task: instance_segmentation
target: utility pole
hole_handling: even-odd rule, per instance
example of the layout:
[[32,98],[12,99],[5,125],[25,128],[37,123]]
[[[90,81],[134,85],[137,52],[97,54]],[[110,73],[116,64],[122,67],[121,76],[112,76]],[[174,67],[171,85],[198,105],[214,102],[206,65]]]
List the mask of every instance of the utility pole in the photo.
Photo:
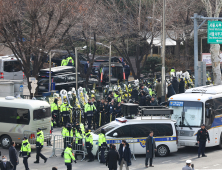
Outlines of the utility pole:
[[140,30],[141,15],[141,0],[140,0],[139,7],[139,20],[138,23],[139,21],[138,27],[139,25],[139,32]]
[[[152,39],[153,37],[154,33],[153,35],[154,29],[154,18],[155,4],[155,0],[153,0],[153,10],[152,23]],[[152,42],[151,49],[151,57],[153,57],[153,44]]]
[[78,50],[77,52],[78,48],[79,47],[75,47],[75,61],[76,65],[75,63],[76,69],[75,67],[76,81],[76,91],[78,88]]
[[165,78],[165,42],[166,38],[165,29],[165,12],[166,4],[166,0],[163,0],[163,20],[162,24],[163,22],[162,27],[162,48],[161,52],[162,62],[162,82],[161,80],[162,86],[162,94],[161,101],[164,102],[165,102],[165,89],[166,91],[165,85],[166,87]]
[[52,84],[51,79],[51,59],[52,55],[51,57],[51,52],[50,50],[49,59],[49,92],[51,92],[51,82]]
[[195,87],[198,87],[198,31],[197,18],[198,14],[196,13],[194,13],[194,70],[195,74],[194,72],[195,78]]
[[109,52],[109,87],[111,84],[111,43],[110,41]]

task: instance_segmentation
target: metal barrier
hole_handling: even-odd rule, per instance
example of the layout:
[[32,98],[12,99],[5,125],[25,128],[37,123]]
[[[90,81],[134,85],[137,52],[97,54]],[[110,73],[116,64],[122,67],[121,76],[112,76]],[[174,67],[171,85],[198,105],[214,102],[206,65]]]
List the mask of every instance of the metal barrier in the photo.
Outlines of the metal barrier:
[[[82,155],[82,161],[84,160],[87,152],[84,143],[85,145],[85,139],[84,137],[81,139],[74,137],[65,137],[64,139],[62,135],[60,135],[44,134],[44,143],[43,147],[47,147],[52,148],[52,153],[50,157],[51,158],[53,157],[57,157],[56,152],[58,150],[62,151],[60,152],[62,153],[66,148],[68,144],[72,144],[73,148],[71,149],[74,151],[75,155]],[[120,138],[118,139],[107,139],[107,145],[114,144],[116,145],[116,149],[118,152],[121,142],[122,144],[122,140],[127,140],[125,141],[129,144],[129,148],[131,149],[131,154],[134,160],[136,160],[134,153],[134,143],[136,142],[135,139],[131,138]],[[31,145],[35,145],[36,144],[36,140],[37,132],[35,131],[24,131],[23,134],[24,137],[25,135],[28,139]],[[98,159],[99,162],[100,160],[100,156],[101,152],[99,150],[97,155]],[[109,147],[108,147],[105,152],[105,154],[106,156],[109,150]],[[98,141],[97,140],[93,142],[94,144],[98,145]]]

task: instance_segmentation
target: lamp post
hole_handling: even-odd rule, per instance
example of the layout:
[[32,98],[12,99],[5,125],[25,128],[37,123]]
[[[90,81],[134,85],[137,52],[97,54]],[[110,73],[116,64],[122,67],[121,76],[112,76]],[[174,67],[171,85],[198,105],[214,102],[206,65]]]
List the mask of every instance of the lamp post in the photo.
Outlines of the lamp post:
[[75,64],[76,62],[75,67],[76,81],[76,91],[78,88],[78,50],[84,50],[88,47],[86,46],[82,47],[75,47]]
[[109,46],[103,44],[99,42],[96,42],[97,45],[99,45],[103,46],[107,48],[109,48],[109,87],[111,83],[111,41]]

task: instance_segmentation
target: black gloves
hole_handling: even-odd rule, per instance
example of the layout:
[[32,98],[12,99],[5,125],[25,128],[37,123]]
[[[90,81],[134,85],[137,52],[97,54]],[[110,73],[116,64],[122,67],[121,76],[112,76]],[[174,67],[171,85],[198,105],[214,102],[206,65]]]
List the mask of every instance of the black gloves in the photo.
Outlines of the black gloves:
[[76,160],[73,162],[77,163]]

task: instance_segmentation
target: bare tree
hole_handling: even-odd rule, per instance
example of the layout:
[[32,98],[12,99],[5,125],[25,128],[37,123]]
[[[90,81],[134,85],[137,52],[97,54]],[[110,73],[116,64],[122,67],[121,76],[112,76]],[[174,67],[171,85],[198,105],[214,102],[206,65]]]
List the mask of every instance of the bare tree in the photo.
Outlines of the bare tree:
[[[220,52],[220,45],[218,44],[211,44],[210,47],[211,57],[213,73],[214,78],[214,82],[216,85],[220,85],[221,83],[221,77],[220,60],[220,56],[219,58]],[[222,0],[201,0],[204,5],[205,8],[207,13],[208,17],[219,17],[219,15],[221,11],[222,4]]]
[[1,6],[0,13],[0,28],[1,38],[5,45],[10,48],[15,56],[20,62],[23,71],[27,78],[28,86],[31,95],[31,86],[29,81],[30,73],[30,60],[31,56],[34,56],[33,71],[33,76],[37,78],[39,70],[41,69],[51,49],[56,48],[60,44],[62,39],[69,31],[72,26],[76,23],[75,20],[79,15],[80,6],[78,1],[72,0],[68,1],[58,0],[9,0],[11,1],[3,0],[0,1]]

